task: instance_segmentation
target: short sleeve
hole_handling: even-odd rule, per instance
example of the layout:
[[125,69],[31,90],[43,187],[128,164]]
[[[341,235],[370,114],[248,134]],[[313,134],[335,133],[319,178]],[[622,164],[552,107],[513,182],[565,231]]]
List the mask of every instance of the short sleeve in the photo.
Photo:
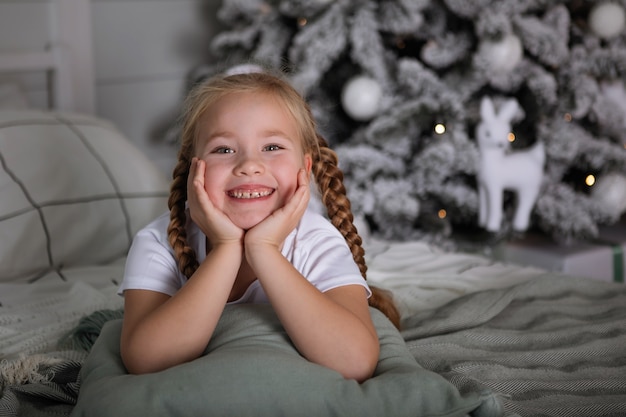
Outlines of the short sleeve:
[[180,289],[186,280],[179,271],[172,251],[161,230],[160,225],[162,218],[136,233],[129,251],[126,262],[123,281],[118,291],[121,295],[125,290],[134,289],[144,289],[163,293],[172,296]]
[[292,242],[292,249],[287,251],[286,256],[294,266],[310,282],[322,292],[346,285],[360,285],[365,288],[369,297],[371,292],[357,265],[354,260],[348,244],[338,230],[324,218],[314,213],[307,212]]

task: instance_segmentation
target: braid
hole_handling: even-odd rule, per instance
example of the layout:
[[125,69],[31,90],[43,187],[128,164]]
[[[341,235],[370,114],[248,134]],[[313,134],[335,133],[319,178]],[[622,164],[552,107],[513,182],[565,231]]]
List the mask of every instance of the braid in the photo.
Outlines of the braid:
[[361,246],[362,240],[353,224],[353,215],[350,209],[350,203],[346,195],[346,191],[343,182],[343,174],[337,165],[338,161],[336,153],[328,147],[325,139],[318,135],[318,142],[320,146],[320,157],[315,163],[313,170],[322,195],[322,200],[327,209],[328,215],[332,223],[342,234],[348,243],[355,261],[359,267],[362,276],[366,278],[367,267],[364,258],[364,251]]
[[[362,240],[353,223],[353,216],[350,202],[346,194],[346,190],[343,181],[343,173],[338,166],[338,159],[336,154],[328,145],[325,139],[318,134],[317,138],[319,150],[319,157],[313,162],[313,172],[321,194],[322,201],[326,208],[332,224],[341,232],[349,246],[354,260],[358,266],[362,276],[366,278],[367,267],[365,261]],[[400,327],[400,315],[394,304],[389,292],[376,287],[371,287],[372,294],[369,300],[369,304],[383,312],[396,327]]]
[[187,197],[187,179],[189,174],[190,162],[186,155],[185,148],[181,148],[177,164],[174,169],[173,174],[173,179],[170,190],[170,195],[168,201],[168,205],[170,212],[170,222],[167,230],[169,242],[173,249],[178,263],[179,270],[188,278],[195,272],[199,265],[195,252],[189,245],[187,241],[186,222],[186,210],[185,205]]

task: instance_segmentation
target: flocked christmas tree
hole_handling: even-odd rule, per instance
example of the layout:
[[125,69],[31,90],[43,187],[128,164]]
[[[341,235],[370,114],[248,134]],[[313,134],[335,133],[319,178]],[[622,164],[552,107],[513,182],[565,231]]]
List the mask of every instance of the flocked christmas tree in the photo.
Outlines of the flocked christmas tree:
[[486,184],[501,177],[533,188],[526,166],[501,161],[500,168],[485,167],[489,146],[479,147],[477,134],[489,138],[491,126],[488,119],[509,109],[506,134],[509,153],[530,153],[530,149],[541,148],[535,161],[543,167],[528,226],[514,227],[513,216],[520,195],[514,189],[503,194],[504,215],[497,225],[487,229],[506,239],[514,229],[538,231],[562,242],[595,237],[599,225],[615,223],[626,209],[626,60],[625,1],[505,0],[224,0],[217,17],[225,28],[212,41],[212,54],[220,64],[203,68],[196,76],[205,76],[225,66],[253,62],[277,68],[286,68],[294,85],[307,96],[323,134],[338,152],[354,211],[364,216],[375,235],[395,239],[421,238],[441,242],[479,234],[486,222],[479,223],[479,176]]

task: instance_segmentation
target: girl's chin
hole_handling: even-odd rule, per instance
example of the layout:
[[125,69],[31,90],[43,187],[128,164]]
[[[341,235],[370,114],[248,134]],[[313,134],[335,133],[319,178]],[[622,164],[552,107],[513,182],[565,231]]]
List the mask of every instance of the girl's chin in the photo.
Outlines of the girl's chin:
[[231,218],[231,221],[238,227],[242,229],[247,231],[263,221],[267,216],[262,216],[257,213],[253,215],[243,216],[238,216],[234,218]]

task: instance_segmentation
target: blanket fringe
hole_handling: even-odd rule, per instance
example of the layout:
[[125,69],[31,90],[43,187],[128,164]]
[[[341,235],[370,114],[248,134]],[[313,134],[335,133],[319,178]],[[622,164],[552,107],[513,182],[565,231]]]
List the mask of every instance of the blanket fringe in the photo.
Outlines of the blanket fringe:
[[40,367],[52,365],[62,362],[62,360],[44,355],[21,356],[17,359],[10,361],[5,359],[0,362],[0,388],[4,389],[6,386],[23,385],[29,383],[45,383],[50,381],[51,375],[42,375],[39,371]]

